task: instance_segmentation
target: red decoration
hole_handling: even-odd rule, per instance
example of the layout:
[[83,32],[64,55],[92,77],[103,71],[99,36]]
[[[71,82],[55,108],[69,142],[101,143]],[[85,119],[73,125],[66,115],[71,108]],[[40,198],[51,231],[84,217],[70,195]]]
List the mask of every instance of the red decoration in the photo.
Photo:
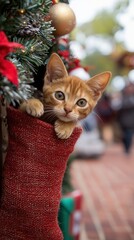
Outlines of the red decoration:
[[23,48],[25,47],[21,45],[21,44],[13,42],[9,42],[4,32],[2,31],[0,31],[0,72],[2,75],[7,77],[7,79],[15,85],[17,86],[18,85],[18,81],[17,70],[14,64],[8,60],[4,58],[8,55],[8,54],[14,50],[14,48]]
[[64,239],[67,239],[80,240],[80,236],[82,219],[82,195],[81,191],[77,190],[74,191],[62,197],[61,202],[59,213],[59,220],[60,226],[64,236]]
[[58,3],[60,1],[56,0],[52,0],[52,3],[53,5]]
[[58,54],[66,59],[68,59],[70,55],[70,52],[67,50],[58,50]]
[[71,216],[71,221],[70,228],[71,234],[74,238],[74,240],[79,240],[80,238],[81,225],[82,219],[82,209],[81,211],[82,205],[82,193],[78,190],[75,191],[71,192],[71,193],[67,195],[71,197],[74,199],[74,210]]

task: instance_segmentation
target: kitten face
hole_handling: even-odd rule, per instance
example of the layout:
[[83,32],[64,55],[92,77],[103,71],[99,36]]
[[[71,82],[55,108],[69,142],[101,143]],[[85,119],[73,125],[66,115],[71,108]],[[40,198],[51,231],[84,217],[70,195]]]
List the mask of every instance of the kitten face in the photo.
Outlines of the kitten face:
[[91,111],[95,105],[95,101],[93,100],[92,91],[90,91],[87,85],[82,80],[77,77],[71,76],[69,76],[62,79],[57,80],[45,85],[43,91],[45,97],[44,98],[44,109],[48,112],[48,108],[50,112],[50,105],[51,107],[51,114],[55,115],[57,118],[65,122],[72,122],[70,121],[76,122],[81,119],[86,117]]
[[83,81],[83,80],[75,76],[69,76],[63,63],[61,59],[57,54],[53,53],[50,58],[47,67],[43,90],[44,100],[44,110],[46,114],[50,114],[50,118],[55,117],[60,120],[64,122],[76,122],[81,119],[85,118],[92,110],[95,106],[99,98],[101,97],[102,93],[107,85],[111,76],[111,72],[106,72],[99,74],[92,78],[87,81]]

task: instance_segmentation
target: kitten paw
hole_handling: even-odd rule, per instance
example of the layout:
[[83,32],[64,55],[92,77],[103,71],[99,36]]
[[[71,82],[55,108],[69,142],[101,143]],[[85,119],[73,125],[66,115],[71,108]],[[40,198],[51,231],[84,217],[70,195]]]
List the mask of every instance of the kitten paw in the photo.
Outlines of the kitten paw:
[[68,123],[64,123],[60,121],[56,120],[58,121],[56,121],[54,126],[57,137],[61,139],[68,139],[71,135],[74,129],[74,124],[73,127],[71,123],[71,125]]
[[26,112],[30,115],[34,117],[41,117],[43,115],[44,111],[43,104],[42,106],[40,105],[41,106],[36,107],[38,106],[34,107],[33,106],[31,107],[32,106],[27,106],[26,108]]
[[30,100],[26,100],[28,101],[23,103],[22,104],[20,107],[21,110],[26,112],[30,115],[34,117],[41,117],[43,115],[44,111],[44,107],[42,103],[37,99],[28,99]]

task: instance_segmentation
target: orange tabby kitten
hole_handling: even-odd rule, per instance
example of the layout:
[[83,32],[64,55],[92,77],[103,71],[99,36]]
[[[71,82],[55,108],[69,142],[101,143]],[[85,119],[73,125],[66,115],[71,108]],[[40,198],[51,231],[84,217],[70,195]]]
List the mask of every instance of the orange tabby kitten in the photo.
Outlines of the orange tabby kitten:
[[54,128],[56,133],[59,138],[63,139],[67,139],[72,133],[78,121],[84,118],[92,111],[96,104],[98,100],[101,96],[109,81],[111,76],[111,72],[104,72],[93,77],[87,81],[84,81],[79,78],[75,76],[69,76],[63,62],[59,56],[55,53],[53,53],[50,58],[47,67],[46,74],[44,79],[43,94],[43,99],[42,101],[38,99],[34,98],[30,99],[26,101],[21,104],[20,109],[35,117],[39,117],[43,116],[48,122],[53,123],[54,121]]

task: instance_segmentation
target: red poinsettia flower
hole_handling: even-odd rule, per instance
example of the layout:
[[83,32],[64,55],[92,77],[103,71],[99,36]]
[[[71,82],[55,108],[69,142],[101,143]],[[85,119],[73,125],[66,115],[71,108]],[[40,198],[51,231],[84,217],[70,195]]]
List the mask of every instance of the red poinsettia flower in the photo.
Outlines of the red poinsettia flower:
[[2,31],[0,31],[0,72],[2,75],[7,77],[7,79],[15,85],[17,86],[18,84],[18,77],[17,70],[14,64],[5,58],[8,54],[14,50],[14,48],[24,48],[24,46],[18,43],[13,42],[9,42],[4,32]]

